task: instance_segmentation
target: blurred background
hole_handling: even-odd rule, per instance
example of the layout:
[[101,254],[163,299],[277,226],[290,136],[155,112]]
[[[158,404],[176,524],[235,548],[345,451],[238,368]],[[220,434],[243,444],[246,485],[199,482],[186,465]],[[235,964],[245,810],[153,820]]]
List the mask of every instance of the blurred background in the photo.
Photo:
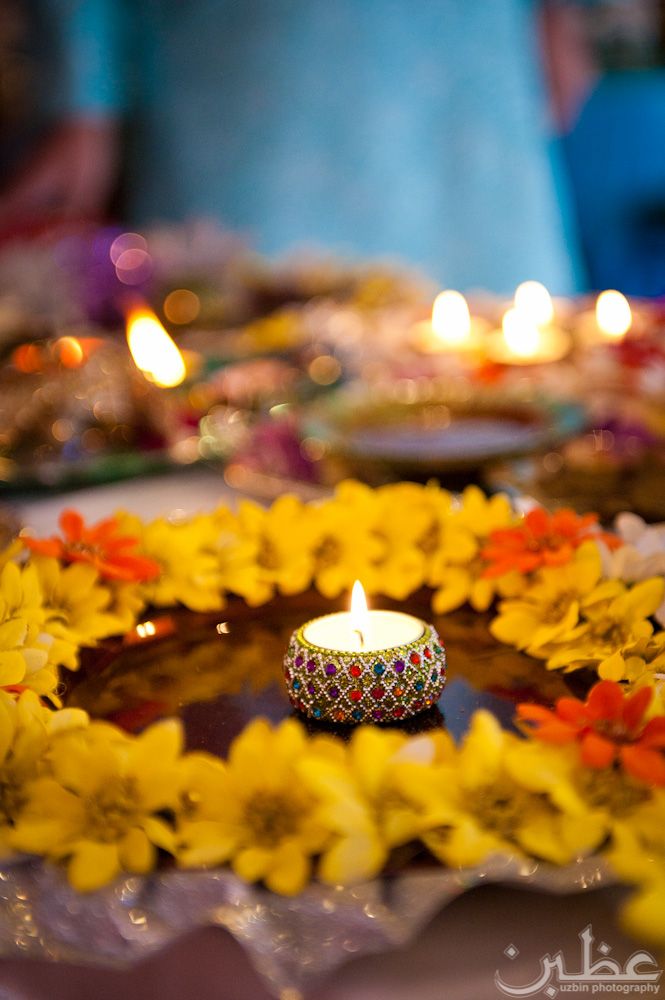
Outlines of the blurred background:
[[[239,469],[326,486],[348,472],[379,480],[405,475],[535,487],[544,482],[584,506],[613,491],[654,517],[654,467],[660,476],[663,372],[661,298],[665,293],[665,9],[663,0],[417,0],[144,0],[5,0],[0,11],[0,489],[58,488],[146,472],[172,463],[214,462],[235,482]],[[597,293],[623,292],[629,320],[593,318]],[[444,288],[466,295],[459,329],[459,303],[432,317],[435,294]],[[538,299],[510,298],[524,280],[542,284],[550,305]],[[350,455],[348,419],[360,399],[367,412]],[[155,374],[163,357],[172,357],[173,370]],[[640,483],[625,496],[627,471]],[[511,462],[496,479],[497,459]],[[532,405],[547,395],[547,412]]]
[[[605,525],[627,510],[651,522],[665,521],[665,0],[0,0],[0,568],[13,551],[5,547],[23,525],[40,538],[55,530],[60,512],[74,506],[88,524],[122,509],[157,523],[158,540],[194,513],[250,497],[267,502],[288,491],[316,500],[350,476],[375,486],[400,480],[507,491],[522,511],[531,500],[599,513]],[[245,612],[220,653],[220,633],[166,615],[139,624],[122,641],[119,667],[106,648],[79,674],[78,703],[131,728],[184,706],[215,749],[257,710],[280,719],[269,694],[291,631],[310,597],[287,612],[277,604]],[[514,916],[525,963],[554,946],[552,914],[577,949],[576,930],[586,925],[615,946],[610,901],[535,899],[546,937],[521,895],[487,897],[429,935],[438,957],[401,951],[382,969],[426,976],[430,995],[469,994],[470,947],[476,983],[491,984]],[[466,611],[444,623],[454,677],[443,706],[450,725],[483,704],[506,721],[537,682],[544,702],[567,689],[557,673],[536,682],[531,659],[494,646],[482,617]],[[155,959],[152,990],[141,977],[88,972],[13,964],[3,972],[28,997],[69,996],[152,996],[217,992],[259,996],[258,981],[241,992],[230,959],[208,956],[188,937],[186,962]],[[612,575],[661,573],[665,534],[628,515]],[[397,502],[386,518],[386,543],[395,547],[394,575],[409,593],[409,547]],[[160,935],[145,924],[141,889],[129,893],[133,940],[152,948]],[[472,491],[465,510],[489,531],[492,516]],[[69,902],[60,922],[72,941],[84,911]],[[37,941],[28,906],[20,896],[21,941]],[[84,631],[102,608],[94,593],[79,626]],[[379,996],[380,980],[367,971],[367,995]]]

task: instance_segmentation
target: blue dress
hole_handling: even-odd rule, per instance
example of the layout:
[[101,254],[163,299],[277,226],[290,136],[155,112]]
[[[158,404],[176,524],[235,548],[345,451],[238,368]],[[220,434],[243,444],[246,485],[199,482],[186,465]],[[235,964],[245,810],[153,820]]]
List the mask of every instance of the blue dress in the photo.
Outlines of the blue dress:
[[566,141],[570,172],[574,183],[580,229],[586,251],[592,288],[616,287],[634,296],[665,297],[665,102],[665,69],[615,72],[603,78],[590,96]]
[[519,281],[535,277],[562,295],[575,290],[578,274],[575,237],[570,231],[567,194],[549,131],[537,57],[532,3],[522,0],[143,0],[44,0],[59,55],[55,110],[94,113],[125,110],[131,123],[129,214],[136,223],[209,215],[248,234],[261,251],[271,253],[313,244],[349,254],[398,258],[422,268],[444,286],[510,292]]

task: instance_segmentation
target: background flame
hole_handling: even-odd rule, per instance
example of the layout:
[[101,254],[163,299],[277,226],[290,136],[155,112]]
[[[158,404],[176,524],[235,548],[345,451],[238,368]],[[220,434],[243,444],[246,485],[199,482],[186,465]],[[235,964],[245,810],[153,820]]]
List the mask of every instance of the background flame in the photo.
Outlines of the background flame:
[[138,308],[130,311],[127,322],[127,341],[134,362],[147,378],[158,386],[167,388],[179,385],[186,377],[186,368],[180,351],[156,316],[146,308]]

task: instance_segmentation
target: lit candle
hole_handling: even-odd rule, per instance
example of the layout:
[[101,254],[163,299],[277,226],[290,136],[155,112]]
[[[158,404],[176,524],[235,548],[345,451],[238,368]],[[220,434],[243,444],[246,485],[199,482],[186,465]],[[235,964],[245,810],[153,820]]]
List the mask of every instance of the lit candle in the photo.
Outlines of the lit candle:
[[606,290],[599,295],[596,302],[595,311],[596,325],[601,334],[609,341],[617,341],[622,340],[632,326],[633,319],[630,305],[627,299],[622,293],[615,290]]
[[530,280],[520,284],[517,288],[514,295],[514,308],[520,313],[526,316],[539,327],[549,326],[554,321],[554,306],[549,292],[545,286],[539,282]]
[[459,353],[478,351],[481,341],[481,337],[488,327],[487,321],[479,317],[471,316],[466,299],[460,292],[453,290],[445,290],[437,295],[432,307],[431,319],[417,324],[412,328],[411,337],[414,347],[424,353],[434,354],[450,352]]
[[488,358],[498,363],[510,365],[526,365],[548,363],[560,360],[569,352],[572,342],[568,333],[554,325],[554,308],[548,290],[538,282],[530,281],[522,284],[516,289],[513,307],[508,309],[503,316],[501,329],[493,331],[486,340],[485,349]]
[[647,313],[643,310],[636,314],[625,296],[617,290],[609,289],[598,294],[594,308],[587,308],[578,313],[575,324],[575,330],[581,345],[586,346],[620,344],[630,331],[639,335],[647,332],[649,325]]
[[445,650],[434,628],[417,617],[398,611],[368,610],[361,585],[357,582],[354,588],[351,610],[322,616],[307,623],[293,633],[285,661],[285,676],[290,700],[296,709],[313,718],[341,723],[387,722],[409,717],[435,704],[445,684],[446,668]]
[[150,310],[144,307],[130,310],[127,323],[127,341],[134,362],[148,380],[161,387],[166,388],[174,387],[182,383],[186,375],[186,369],[181,352],[158,319]]
[[369,653],[409,643],[423,637],[426,626],[423,621],[413,616],[401,612],[384,610],[368,610],[362,585],[356,580],[352,594],[351,610],[320,617],[308,623],[303,630],[303,638],[314,646],[348,652]]

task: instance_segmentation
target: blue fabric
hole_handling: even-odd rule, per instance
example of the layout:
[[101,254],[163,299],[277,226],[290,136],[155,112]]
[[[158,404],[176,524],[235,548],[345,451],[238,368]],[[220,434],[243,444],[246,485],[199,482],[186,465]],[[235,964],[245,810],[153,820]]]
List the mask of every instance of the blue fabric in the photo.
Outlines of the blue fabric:
[[617,287],[627,293],[648,296],[665,296],[665,110],[665,70],[647,70],[612,74],[602,79],[588,100],[566,142],[570,168],[576,193],[581,232],[588,258],[591,282],[595,288]]
[[[120,36],[108,18],[130,13],[134,43],[128,57],[136,77],[130,207],[136,222],[210,214],[249,233],[262,251],[273,252],[308,243],[350,253],[395,256],[423,267],[442,283],[467,290],[479,286],[506,293],[526,277],[537,278],[561,294],[575,289],[577,266],[566,224],[568,196],[557,150],[550,140],[536,55],[532,4],[523,0],[261,0],[144,0],[125,6],[123,0],[45,1],[64,11],[74,5],[87,10],[68,20],[74,62],[88,43],[97,52],[103,39]],[[89,74],[90,100],[101,104],[102,79]],[[121,88],[115,85],[104,92],[106,99],[122,103]]]
[[84,114],[90,116],[107,115],[125,110],[127,102],[127,69],[125,55],[129,25],[128,10],[123,0],[34,0],[35,18],[40,34],[39,43],[52,76],[43,93],[43,103],[46,111],[52,118],[67,113]]

